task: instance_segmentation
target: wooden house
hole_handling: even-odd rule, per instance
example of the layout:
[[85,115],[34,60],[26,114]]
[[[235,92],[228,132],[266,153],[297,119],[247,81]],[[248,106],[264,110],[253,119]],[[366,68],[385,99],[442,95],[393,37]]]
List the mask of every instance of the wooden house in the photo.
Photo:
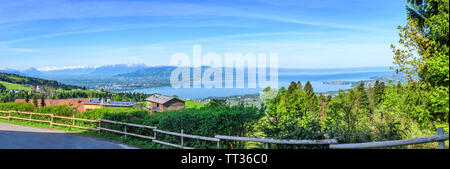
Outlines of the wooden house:
[[185,101],[182,100],[174,97],[159,95],[155,94],[146,99],[148,103],[147,102],[147,106],[149,110],[151,113],[155,112],[159,112],[171,110],[179,110],[185,108]]

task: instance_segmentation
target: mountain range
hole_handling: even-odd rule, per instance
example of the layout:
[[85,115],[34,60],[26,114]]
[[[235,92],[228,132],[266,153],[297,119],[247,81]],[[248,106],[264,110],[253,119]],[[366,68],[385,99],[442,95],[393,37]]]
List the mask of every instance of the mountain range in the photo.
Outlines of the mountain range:
[[[66,68],[42,69],[41,70],[32,67],[25,70],[7,69],[0,69],[0,72],[9,73],[32,77],[56,80],[77,79],[81,78],[85,79],[96,78],[104,79],[117,78],[161,78],[166,79],[170,77],[170,73],[177,67],[171,66],[148,66],[141,63],[139,64],[121,64],[97,66],[95,67],[83,66]],[[278,68],[278,73],[286,75],[289,74],[310,74],[312,75],[325,74],[341,73],[372,72],[392,71],[387,67],[361,67],[359,68],[338,68],[316,69],[304,69],[282,68]]]
[[19,75],[40,78],[44,78],[58,80],[66,79],[89,78],[108,78],[123,77],[130,73],[135,72],[139,72],[148,69],[152,72],[157,73],[159,69],[165,72],[173,70],[173,67],[166,66],[158,67],[160,66],[152,67],[148,66],[144,64],[116,64],[114,65],[106,65],[95,67],[91,67],[85,66],[72,68],[50,69],[39,70],[36,68],[29,68],[25,70],[7,69],[0,70],[0,72],[17,74]]
[[[155,87],[168,86],[170,85],[170,76],[172,72],[176,67],[172,66],[148,66],[144,64],[114,64],[116,65],[90,66],[84,66],[61,68],[43,68],[39,69],[35,68],[29,68],[25,70],[7,69],[0,69],[0,72],[9,73],[25,76],[53,80],[70,85],[85,86],[90,89],[123,90],[129,90]],[[390,75],[392,71],[387,67],[361,67],[359,68],[339,68],[317,69],[305,69],[283,68],[278,69],[279,80],[286,78],[296,78],[303,77],[310,80],[324,75],[331,76],[336,75],[360,73],[373,74],[373,76],[379,76],[379,72],[386,72],[381,75],[389,74]],[[201,72],[205,71],[207,67],[203,66]],[[235,67],[232,71],[236,71]],[[248,73],[246,69],[244,73]]]

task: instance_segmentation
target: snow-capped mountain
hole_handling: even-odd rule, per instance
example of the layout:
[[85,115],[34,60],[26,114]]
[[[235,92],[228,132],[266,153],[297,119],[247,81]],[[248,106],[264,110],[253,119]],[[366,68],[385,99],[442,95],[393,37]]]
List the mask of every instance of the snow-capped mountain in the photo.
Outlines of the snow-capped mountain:
[[115,75],[128,73],[142,70],[148,67],[144,64],[116,64],[114,65],[106,65],[95,68],[96,69],[86,75],[93,76],[115,76]]
[[51,67],[36,69],[38,68],[29,68],[25,70],[7,69],[0,70],[0,72],[11,73],[26,76],[43,78],[54,79],[65,79],[69,78],[90,77],[100,77],[98,78],[112,77],[119,74],[124,74],[128,73],[143,70],[149,67],[144,64],[116,64],[114,65],[92,66],[79,66],[58,68],[56,67]]

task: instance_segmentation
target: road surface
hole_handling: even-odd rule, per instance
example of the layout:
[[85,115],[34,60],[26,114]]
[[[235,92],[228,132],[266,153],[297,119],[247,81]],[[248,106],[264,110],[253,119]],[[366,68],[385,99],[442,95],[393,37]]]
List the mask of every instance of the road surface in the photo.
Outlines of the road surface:
[[72,133],[68,133],[63,131],[51,129],[23,126],[13,124],[5,123],[0,123],[0,149],[136,149],[133,147],[104,139],[86,136],[80,134]]

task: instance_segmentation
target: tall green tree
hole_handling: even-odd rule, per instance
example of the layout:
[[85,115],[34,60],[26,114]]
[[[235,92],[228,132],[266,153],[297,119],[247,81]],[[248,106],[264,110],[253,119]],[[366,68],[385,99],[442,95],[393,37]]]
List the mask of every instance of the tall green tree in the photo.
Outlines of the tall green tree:
[[35,94],[33,94],[33,103],[37,108],[38,106],[37,95]]
[[47,106],[46,105],[45,101],[45,97],[42,93],[40,100],[41,98],[41,104],[40,102],[41,107]]
[[431,111],[438,121],[448,123],[449,107],[449,38],[449,0],[406,0],[411,5],[407,7],[408,15],[408,24],[403,27],[399,26],[400,34],[399,44],[403,46],[402,50],[391,45],[395,54],[394,59],[394,63],[400,67],[399,71],[407,73],[410,80],[410,84],[417,82],[426,92],[430,92],[429,98],[429,105],[427,108]]
[[28,91],[25,91],[25,96],[24,96],[26,104],[27,103],[29,103],[29,96]]

